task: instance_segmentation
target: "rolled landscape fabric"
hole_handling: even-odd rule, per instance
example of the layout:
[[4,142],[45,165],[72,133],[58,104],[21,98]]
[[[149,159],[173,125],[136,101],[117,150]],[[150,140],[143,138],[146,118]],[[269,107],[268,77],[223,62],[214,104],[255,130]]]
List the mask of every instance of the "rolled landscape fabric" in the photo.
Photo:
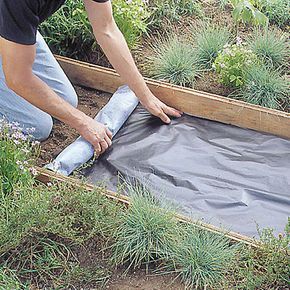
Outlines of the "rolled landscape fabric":
[[[116,134],[134,110],[138,104],[138,100],[133,91],[127,86],[122,86],[114,93],[110,100],[98,114],[95,118],[95,120],[107,126],[115,137]],[[88,161],[92,158],[94,154],[94,150],[93,146],[82,137],[79,137],[71,144],[60,153],[54,161],[45,166],[48,169],[66,176],[70,175],[73,171]]]

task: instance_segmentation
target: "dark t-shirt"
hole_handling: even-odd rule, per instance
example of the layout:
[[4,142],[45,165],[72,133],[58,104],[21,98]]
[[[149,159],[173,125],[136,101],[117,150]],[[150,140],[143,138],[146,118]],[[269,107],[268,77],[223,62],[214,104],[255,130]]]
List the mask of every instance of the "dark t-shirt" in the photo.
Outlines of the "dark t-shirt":
[[[56,11],[58,10],[65,1],[66,0],[0,0],[0,36],[8,40],[21,44],[27,45],[31,45],[35,44],[36,40],[36,34],[39,24],[45,20]],[[97,2],[105,2],[109,0],[91,0]]]

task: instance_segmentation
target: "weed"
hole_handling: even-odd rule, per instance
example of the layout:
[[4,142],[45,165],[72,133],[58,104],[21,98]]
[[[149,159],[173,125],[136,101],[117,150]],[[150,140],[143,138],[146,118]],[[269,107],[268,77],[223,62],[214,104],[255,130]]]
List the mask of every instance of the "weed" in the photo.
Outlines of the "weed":
[[203,24],[197,26],[193,28],[193,40],[195,47],[196,51],[196,55],[200,64],[203,68],[210,69],[212,68],[212,65],[215,60],[217,56],[219,51],[221,51],[226,44],[230,44],[232,41],[232,37],[230,31],[225,27],[220,27],[215,25],[207,24],[203,23]]
[[148,57],[147,70],[150,76],[160,80],[164,80],[177,85],[188,86],[193,86],[196,78],[200,75],[201,70],[199,67],[194,49],[191,45],[180,40],[175,37],[168,37],[156,40],[152,46],[152,55]]
[[253,34],[248,37],[247,41],[250,48],[256,55],[262,59],[267,66],[278,68],[278,67],[287,65],[289,56],[289,46],[287,38],[285,34],[277,30],[267,30],[269,29],[264,30],[256,29]]
[[[31,141],[32,137],[30,134],[24,134],[22,129],[17,122],[9,123],[3,119],[0,122],[0,195],[3,194],[11,193],[16,185],[16,184],[29,185],[33,183],[32,173],[36,173],[33,167],[35,158],[39,150],[37,143]],[[26,131],[30,131],[33,129],[26,129]]]
[[131,199],[131,203],[128,211],[123,213],[121,217],[119,226],[115,232],[114,236],[115,242],[112,247],[113,251],[112,260],[115,265],[126,264],[128,263],[128,269],[132,268],[134,269],[144,264],[146,265],[147,270],[150,263],[157,261],[160,259],[168,256],[169,248],[175,243],[178,236],[178,229],[177,222],[174,218],[172,210],[168,208],[164,207],[161,210],[158,200],[156,200],[146,188],[141,185],[137,185],[137,187],[129,187],[129,192]]
[[233,95],[237,98],[250,103],[273,109],[281,109],[286,108],[289,104],[289,81],[286,77],[282,77],[277,70],[271,70],[264,66],[258,65],[250,68],[246,73],[245,82],[243,87],[236,93]]
[[200,230],[191,225],[186,225],[183,234],[180,239],[180,242],[176,244],[176,247],[172,249],[170,257],[163,270],[166,270],[170,273],[176,273],[178,278],[180,278],[185,284],[186,288],[192,289],[193,288],[199,289],[199,287],[205,288],[215,286],[222,282],[228,269],[232,264],[238,248],[237,245],[231,247],[229,241],[226,237]]

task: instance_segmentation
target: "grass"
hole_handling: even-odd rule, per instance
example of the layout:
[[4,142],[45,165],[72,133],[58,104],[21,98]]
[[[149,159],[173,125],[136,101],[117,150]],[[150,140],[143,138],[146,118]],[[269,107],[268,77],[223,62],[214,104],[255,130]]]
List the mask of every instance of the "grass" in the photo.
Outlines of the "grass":
[[245,82],[243,87],[239,91],[234,94],[237,98],[249,103],[273,109],[278,109],[282,110],[288,106],[289,106],[289,80],[285,77],[281,76],[277,70],[272,70],[264,66],[258,65],[250,68],[246,73]]
[[171,258],[165,268],[171,273],[176,273],[178,278],[180,278],[185,283],[185,287],[189,289],[198,288],[206,289],[208,287],[217,287],[225,278],[228,269],[232,266],[238,247],[236,246],[230,246],[229,240],[225,237],[200,230],[191,225],[192,226],[186,226],[179,242],[171,252]]
[[216,58],[218,54],[223,48],[226,44],[230,44],[232,41],[232,37],[231,33],[228,28],[210,24],[206,23],[202,23],[192,28],[193,33],[192,37],[196,52],[195,52],[199,63],[203,68],[207,69],[211,69],[212,65]]
[[127,269],[135,269],[145,264],[148,271],[149,264],[168,256],[169,250],[176,241],[178,234],[178,226],[171,209],[165,207],[161,208],[159,203],[146,188],[141,185],[132,186],[128,184],[128,191],[131,198],[131,204],[127,212],[124,212],[120,220],[120,224],[114,234],[115,243],[112,246],[113,251],[112,260],[115,265],[127,264]]
[[176,37],[169,37],[165,38],[158,38],[152,46],[152,52],[151,56],[148,56],[147,63],[147,68],[148,74],[152,77],[156,79],[167,81],[173,84],[193,87],[196,78],[200,76],[201,70],[198,64],[196,55],[194,50],[192,46],[185,42],[180,40]]
[[289,55],[289,49],[290,49],[289,45],[288,40],[285,34],[278,30],[268,29],[263,30],[257,29],[247,38],[247,42],[249,47],[267,66],[277,68],[288,65]]

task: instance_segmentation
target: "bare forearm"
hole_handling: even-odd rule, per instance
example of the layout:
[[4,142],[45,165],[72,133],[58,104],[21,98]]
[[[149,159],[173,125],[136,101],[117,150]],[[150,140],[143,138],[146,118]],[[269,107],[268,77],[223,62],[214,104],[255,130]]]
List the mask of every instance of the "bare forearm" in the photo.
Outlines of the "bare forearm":
[[150,97],[150,92],[142,76],[138,70],[133,59],[126,42],[122,34],[114,22],[104,31],[100,31],[95,33],[98,41],[100,45],[104,51],[110,62],[116,70],[120,75],[126,84],[127,83],[141,101],[146,102],[146,98]]
[[24,78],[20,82],[13,84],[11,88],[19,95],[35,106],[51,115],[61,121],[76,129],[80,126],[85,114],[75,108],[65,101],[60,97],[45,83],[33,74]]

